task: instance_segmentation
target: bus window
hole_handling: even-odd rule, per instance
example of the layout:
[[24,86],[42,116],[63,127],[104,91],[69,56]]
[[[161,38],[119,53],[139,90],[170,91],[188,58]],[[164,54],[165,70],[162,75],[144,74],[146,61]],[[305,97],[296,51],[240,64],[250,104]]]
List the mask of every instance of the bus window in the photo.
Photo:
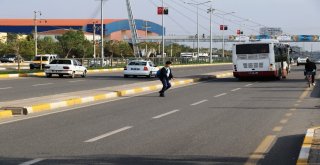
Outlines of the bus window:
[[254,54],[269,53],[269,44],[243,44],[239,45],[236,45],[236,54]]

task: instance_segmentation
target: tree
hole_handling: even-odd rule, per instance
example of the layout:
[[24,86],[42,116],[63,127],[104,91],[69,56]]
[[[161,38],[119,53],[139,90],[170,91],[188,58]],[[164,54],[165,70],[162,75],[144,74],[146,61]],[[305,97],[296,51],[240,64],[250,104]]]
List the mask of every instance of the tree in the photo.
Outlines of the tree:
[[83,32],[81,31],[70,30],[61,36],[58,37],[59,44],[62,50],[61,54],[62,53],[67,59],[71,53],[73,55],[76,57],[80,57],[81,54],[78,53],[81,53],[83,50],[83,44],[85,41],[86,40]]
[[43,39],[39,40],[38,41],[38,50],[40,54],[57,54],[59,53],[58,48],[58,43],[54,41],[51,37],[44,37]]

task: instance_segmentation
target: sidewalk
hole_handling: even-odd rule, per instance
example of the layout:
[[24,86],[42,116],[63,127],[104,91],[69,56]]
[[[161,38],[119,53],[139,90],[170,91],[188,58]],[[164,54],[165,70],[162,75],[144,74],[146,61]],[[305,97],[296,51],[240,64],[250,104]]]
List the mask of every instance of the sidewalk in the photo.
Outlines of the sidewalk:
[[[97,101],[112,99],[118,97],[123,97],[145,92],[155,91],[160,90],[162,86],[158,79],[154,81],[142,82],[118,86],[115,86],[97,89],[80,91],[68,93],[63,93],[59,94],[33,98],[3,102],[0,103],[0,112],[6,110],[11,110],[13,114],[18,114],[12,109],[19,107],[27,113],[31,113],[44,111],[81,104]],[[175,87],[190,84],[215,78],[231,77],[233,72],[227,71],[224,72],[219,72],[209,73],[197,76],[190,78],[179,78],[172,82],[172,86]]]
[[297,165],[305,165],[320,164],[320,127],[317,127],[313,128],[309,128],[307,132],[302,146],[301,149],[297,163]]

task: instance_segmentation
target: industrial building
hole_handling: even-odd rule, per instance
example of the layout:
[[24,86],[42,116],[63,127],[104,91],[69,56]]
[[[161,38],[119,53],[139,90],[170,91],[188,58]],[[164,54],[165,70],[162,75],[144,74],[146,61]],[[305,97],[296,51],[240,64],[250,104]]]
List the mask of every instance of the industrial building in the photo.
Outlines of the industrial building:
[[[61,30],[71,29],[78,30],[83,30],[86,34],[93,33],[94,29],[94,23],[96,26],[96,33],[98,36],[101,32],[101,24],[100,20],[96,19],[51,19],[39,20],[35,21],[34,19],[0,19],[0,32],[4,38],[4,33],[30,34],[34,33],[35,24],[37,24],[39,34],[46,34],[55,35],[51,33],[57,31],[61,34]],[[105,38],[109,40],[116,40],[120,41],[126,39],[130,39],[131,35],[129,23],[128,19],[105,19],[103,24],[104,30]],[[156,23],[148,21],[136,19],[135,21],[138,37],[153,36],[157,36],[162,35],[162,26]]]

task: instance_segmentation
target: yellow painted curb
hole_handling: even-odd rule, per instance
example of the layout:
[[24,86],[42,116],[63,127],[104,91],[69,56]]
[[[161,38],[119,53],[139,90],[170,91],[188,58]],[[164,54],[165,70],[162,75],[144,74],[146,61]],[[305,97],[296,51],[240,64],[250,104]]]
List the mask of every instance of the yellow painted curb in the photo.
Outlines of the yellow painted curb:
[[[106,100],[118,97],[122,97],[134,94],[136,94],[149,91],[153,91],[158,90],[162,88],[162,87],[162,84],[154,85],[144,87],[140,87],[126,90],[123,90],[115,92],[110,92],[103,94],[98,94],[93,96],[89,96],[81,98],[74,98],[62,101],[55,102],[51,103],[44,103],[33,105],[29,107],[24,107],[27,109],[28,113],[32,113],[46,111],[59,108],[77,105],[96,101]],[[204,81],[210,79],[219,77],[219,76],[212,76],[208,75],[207,77],[201,78],[197,78],[181,80],[176,80],[172,82],[173,87],[174,86],[190,84],[195,82]],[[231,75],[227,73],[224,73],[224,74],[220,76],[221,77],[229,75]],[[12,117],[12,113],[13,112],[9,111],[11,115]],[[6,113],[10,114],[7,111]]]
[[314,128],[309,128],[307,131],[302,145],[301,148],[298,159],[296,164],[299,165],[307,165],[308,163],[309,158],[310,154],[310,152],[312,145],[314,137],[315,131],[316,129],[320,129],[320,127],[312,127]]
[[12,112],[11,110],[5,110],[1,111],[0,109],[0,119],[6,118],[13,117]]

